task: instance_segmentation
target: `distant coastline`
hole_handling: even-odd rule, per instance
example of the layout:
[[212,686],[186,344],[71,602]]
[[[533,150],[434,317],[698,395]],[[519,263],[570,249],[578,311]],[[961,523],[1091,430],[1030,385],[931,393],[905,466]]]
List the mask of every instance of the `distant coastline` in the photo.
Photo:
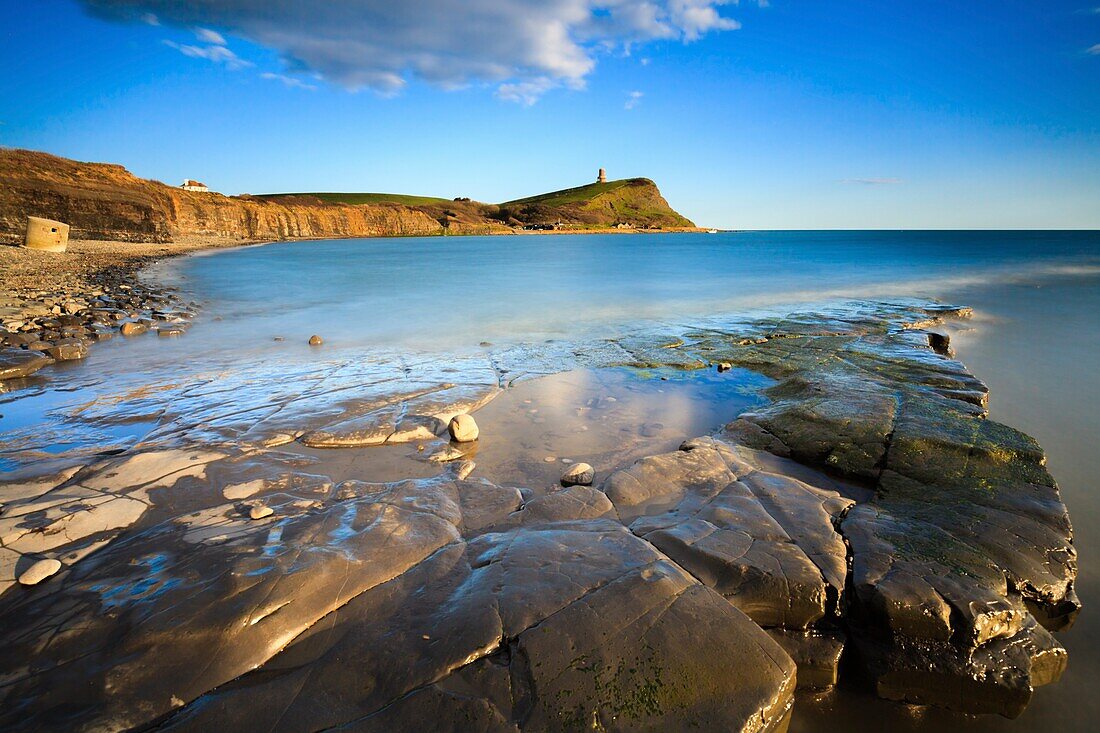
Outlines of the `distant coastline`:
[[0,242],[20,243],[30,215],[58,221],[70,226],[72,239],[85,240],[155,243],[179,242],[190,236],[244,242],[386,236],[477,235],[523,233],[534,231],[702,231],[668,204],[653,181],[643,178],[599,182],[498,204],[481,203],[462,196],[452,199],[373,193],[294,193],[224,196],[189,178],[181,187],[139,178],[119,165],[81,162],[30,150],[0,149]]

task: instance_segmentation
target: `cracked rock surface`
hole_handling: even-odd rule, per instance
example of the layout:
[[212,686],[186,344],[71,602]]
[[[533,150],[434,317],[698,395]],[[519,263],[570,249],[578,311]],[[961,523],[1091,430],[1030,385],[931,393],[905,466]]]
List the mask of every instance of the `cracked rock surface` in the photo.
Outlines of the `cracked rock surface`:
[[[987,389],[922,330],[967,314],[964,308],[909,302],[858,303],[752,319],[714,319],[583,344],[519,344],[441,366],[428,359],[366,364],[317,363],[274,383],[251,374],[186,382],[81,406],[80,419],[101,428],[115,415],[157,423],[129,450],[47,457],[34,448],[0,486],[0,728],[7,730],[572,730],[783,730],[788,722],[796,688],[829,688],[847,668],[859,671],[883,698],[1015,717],[1037,687],[1058,680],[1067,655],[1052,633],[1070,627],[1080,607],[1073,588],[1077,567],[1068,514],[1035,440],[986,418]],[[602,484],[558,488],[558,467],[549,486],[519,485],[474,473],[474,448],[434,461],[452,416],[474,412],[524,379],[571,367],[694,370],[719,363],[763,374],[766,398],[713,434],[667,443],[651,455],[623,448],[617,465],[593,465]],[[367,482],[330,456],[346,451],[381,452],[412,441],[425,448],[410,479]],[[59,560],[61,571],[31,588],[14,584],[20,573],[46,557]],[[606,394],[576,411],[601,412],[616,399]],[[542,464],[545,450],[518,441],[531,463]],[[482,444],[501,439],[478,413]]]

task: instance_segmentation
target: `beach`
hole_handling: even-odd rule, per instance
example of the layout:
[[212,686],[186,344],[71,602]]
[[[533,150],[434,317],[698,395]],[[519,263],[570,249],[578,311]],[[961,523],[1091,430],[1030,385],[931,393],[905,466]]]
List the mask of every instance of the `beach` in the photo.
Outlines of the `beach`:
[[[725,597],[758,625],[719,624],[744,661],[754,658],[743,642],[765,627],[759,646],[799,660],[798,680],[832,690],[793,692],[794,670],[780,663],[750,680],[722,668],[709,671],[761,693],[743,698],[774,729],[815,730],[872,718],[911,728],[1011,729],[1008,718],[943,712],[937,705],[1066,724],[1087,706],[1065,704],[1095,665],[1087,607],[1093,577],[1083,559],[1078,585],[1075,548],[1088,558],[1089,450],[1063,437],[1090,435],[1095,378],[1083,368],[1097,287],[1090,239],[1053,237],[1061,251],[1037,260],[1027,252],[1035,235],[1016,235],[1009,253],[994,240],[920,234],[921,245],[975,264],[938,283],[944,260],[914,258],[904,236],[810,234],[830,272],[775,279],[776,260],[757,262],[759,249],[802,258],[796,234],[561,238],[560,261],[517,281],[534,238],[413,239],[279,244],[165,259],[172,251],[148,250],[124,262],[88,247],[78,266],[91,274],[113,265],[134,285],[169,296],[189,312],[178,339],[111,339],[93,345],[85,359],[49,367],[8,391],[0,410],[9,445],[0,457],[7,472],[6,546],[28,552],[11,573],[42,552],[62,558],[62,574],[29,594],[16,585],[1,600],[23,639],[49,631],[63,598],[79,596],[128,615],[178,607],[214,640],[233,613],[219,583],[190,585],[223,563],[272,584],[263,594],[305,583],[324,599],[342,559],[372,559],[391,580],[380,582],[349,569],[365,585],[321,608],[289,605],[262,636],[225,642],[251,660],[243,667],[227,656],[183,693],[158,674],[118,671],[138,692],[85,701],[87,720],[146,721],[132,703],[151,700],[181,728],[225,723],[296,682],[277,671],[295,656],[309,655],[317,675],[339,688],[325,655],[358,654],[365,665],[392,644],[313,635],[320,618],[358,629],[361,616],[414,611],[426,643],[452,621],[466,630],[442,647],[419,645],[397,614],[389,621],[410,668],[396,675],[378,671],[377,725],[393,714],[416,718],[407,706],[391,707],[406,679],[422,679],[447,710],[451,685],[474,685],[497,715],[511,715],[484,685],[502,669],[516,670],[517,649],[585,678],[560,657],[562,645],[536,649],[524,635],[583,598],[614,616],[649,598],[678,598],[690,588],[690,610],[662,612],[655,649],[640,656],[630,623],[600,664],[672,668],[689,677],[703,672],[696,637],[677,641],[668,617],[711,618]],[[997,671],[1026,637],[1034,676],[975,687],[969,701],[946,700],[940,681],[917,684],[919,707],[874,699],[858,665],[905,664],[912,652],[886,647],[843,612],[842,595],[873,623],[876,594],[898,592],[846,579],[846,541],[860,558],[886,539],[866,510],[889,513],[911,482],[940,487],[954,493],[998,475],[1003,487],[979,521],[1002,521],[1019,485],[1047,486],[1033,510],[1011,514],[1023,543],[985,547],[1002,566],[1037,576],[1003,589],[982,563],[962,586],[938,591],[989,605],[970,620],[944,616],[943,623],[977,641],[920,642],[948,670],[957,644],[976,644]],[[795,542],[779,576],[761,559],[739,571],[785,578],[782,594],[765,580],[741,590],[712,564],[736,561],[682,539],[694,531],[693,460],[742,478],[761,523],[736,529],[765,541],[775,521]],[[117,649],[77,634],[60,667],[98,676],[124,648],[162,654],[166,664],[186,663],[192,650],[137,633]],[[71,694],[61,672],[25,678],[18,697],[45,722],[56,708],[35,690],[50,679],[59,702]],[[666,584],[629,602],[604,595],[604,573],[636,572]],[[1038,437],[1078,530],[1071,548],[1036,444],[1014,427]],[[559,688],[584,710],[609,685],[634,689],[644,680],[596,673],[597,688]],[[681,685],[671,676],[655,699],[618,714],[662,721]],[[865,248],[894,248],[896,283],[860,268]],[[457,414],[473,414],[482,435],[470,444],[447,440],[448,421]],[[472,610],[487,602],[527,619],[497,632]],[[1072,622],[1077,595],[1087,605],[1081,624],[1054,637],[1028,620],[1043,608],[1052,629]],[[621,259],[652,284],[640,295],[626,264],[611,279],[583,267]],[[924,568],[939,555],[895,541],[894,558]],[[529,561],[572,579],[573,592],[538,574],[520,582]],[[334,555],[311,570],[286,555],[311,547]],[[388,526],[411,539],[395,556],[374,533]],[[592,487],[559,481],[579,462],[593,467]],[[807,422],[807,405],[828,394],[828,423]],[[933,524],[954,533],[974,531],[931,506]],[[509,590],[526,582],[545,596],[513,606]],[[363,717],[344,691],[332,722]],[[408,281],[408,261],[433,261],[439,272]],[[891,427],[875,416],[894,403],[910,416]],[[583,291],[584,308],[547,309],[546,304]],[[481,573],[514,567],[517,575],[482,586]],[[797,508],[767,485],[815,497]],[[540,691],[532,715],[561,715]],[[732,721],[749,710],[735,705],[712,714]],[[291,717],[308,726],[322,720],[304,708]],[[227,692],[210,692],[210,679],[236,680]],[[271,664],[270,684],[244,670]],[[952,456],[959,450],[984,459],[960,466]],[[916,637],[939,632],[895,620]],[[408,505],[411,525],[384,509]],[[883,465],[898,475],[883,493]],[[988,562],[961,551],[954,563]],[[935,437],[932,459],[915,457]],[[958,427],[934,427],[942,412]],[[501,542],[528,549],[508,557]]]

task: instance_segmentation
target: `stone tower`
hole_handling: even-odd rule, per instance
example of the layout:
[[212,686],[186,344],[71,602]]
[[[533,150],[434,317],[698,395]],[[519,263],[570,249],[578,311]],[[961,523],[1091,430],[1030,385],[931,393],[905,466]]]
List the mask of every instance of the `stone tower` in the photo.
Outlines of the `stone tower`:
[[597,183],[607,183],[606,172],[604,168],[599,168],[597,180]]

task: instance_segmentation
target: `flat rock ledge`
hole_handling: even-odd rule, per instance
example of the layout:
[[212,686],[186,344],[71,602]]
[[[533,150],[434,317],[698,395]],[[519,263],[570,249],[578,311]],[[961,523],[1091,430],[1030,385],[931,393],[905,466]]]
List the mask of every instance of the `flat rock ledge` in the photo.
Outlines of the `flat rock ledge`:
[[[986,418],[987,388],[921,330],[970,312],[948,306],[867,304],[748,323],[740,331],[698,330],[685,334],[669,364],[708,359],[758,371],[776,380],[768,404],[731,422],[717,439],[690,441],[676,454],[650,458],[608,479],[603,487],[633,532],[645,537],[764,626],[787,633],[836,634],[855,642],[851,657],[875,682],[877,694],[890,699],[1014,717],[1022,713],[1035,687],[1057,680],[1066,665],[1066,652],[1049,632],[1069,628],[1081,607],[1073,588],[1078,564],[1068,514],[1038,444],[1027,435]],[[853,485],[851,497],[756,471],[733,444],[749,447],[820,469]]]
[[[188,521],[159,525],[110,547],[70,571],[63,593],[25,596],[3,610],[23,622],[4,626],[5,676],[0,724],[5,730],[111,730],[154,725],[170,730],[257,729],[309,731],[339,726],[357,730],[423,730],[451,724],[454,730],[705,729],[772,731],[784,727],[793,703],[797,668],[781,646],[731,604],[618,523],[607,497],[591,487],[572,487],[524,504],[519,491],[487,483],[439,478],[380,485],[345,483],[318,502],[284,502],[276,529],[251,521],[229,506]],[[82,622],[57,635],[57,625],[74,616]]]
[[[591,367],[618,364],[695,368],[722,362],[771,376],[770,401],[719,431],[609,473],[599,487],[575,485],[542,494],[468,478],[469,470],[386,484],[331,480],[305,471],[310,462],[245,433],[236,448],[148,450],[19,484],[1,484],[0,584],[0,728],[7,730],[191,730],[354,731],[683,730],[782,731],[789,721],[796,687],[827,689],[852,668],[884,698],[1012,717],[1024,710],[1034,688],[1059,679],[1067,654],[1051,633],[1069,627],[1081,606],[1072,590],[1077,570],[1070,523],[1039,446],[1029,437],[985,418],[986,388],[921,331],[966,311],[927,303],[878,303],[608,342],[583,352]],[[471,412],[499,392],[497,383],[464,386],[428,381],[362,398],[330,414],[316,431],[288,436],[312,447],[362,446],[442,435],[453,415]],[[44,553],[59,558],[65,571],[31,588],[14,580]]]

